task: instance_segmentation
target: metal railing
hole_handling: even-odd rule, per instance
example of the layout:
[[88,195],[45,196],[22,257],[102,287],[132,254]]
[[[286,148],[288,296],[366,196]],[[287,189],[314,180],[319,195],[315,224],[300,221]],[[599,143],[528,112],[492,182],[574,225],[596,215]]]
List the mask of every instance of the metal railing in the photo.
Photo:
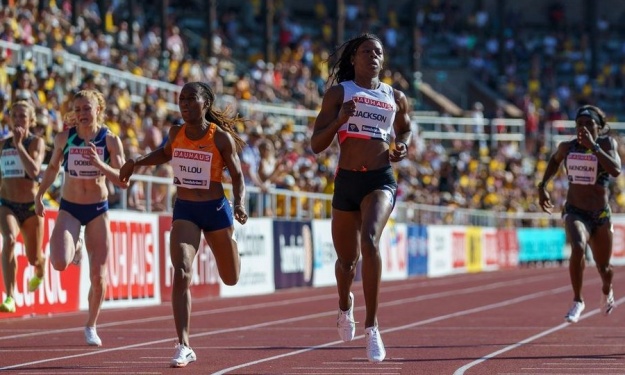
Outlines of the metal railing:
[[[552,140],[550,142],[552,149],[555,149],[560,142],[572,140],[575,136],[575,121],[571,120],[557,120],[547,124],[545,128],[547,135],[547,139]],[[625,122],[608,122],[608,127],[613,131],[622,136],[625,135]]]
[[[554,227],[561,225],[559,212],[554,214],[521,212],[516,213],[460,208],[453,206],[442,206],[426,205],[409,202],[398,202],[392,215],[392,219],[398,222],[427,225],[462,225],[504,228],[533,227]],[[269,217],[289,219],[326,219],[331,218],[331,209],[332,195],[289,190],[285,189],[269,189],[265,191],[253,186],[246,186],[246,195],[245,204],[251,217]],[[154,184],[165,184],[168,188],[168,197],[176,190],[171,178],[156,177],[147,175],[133,175],[130,180],[145,183],[145,191],[150,192]],[[122,190],[122,210],[133,210],[127,205],[128,199],[127,190]],[[151,213],[152,201],[148,192],[144,206]],[[224,184],[227,195],[231,199],[232,185]],[[171,201],[168,199],[166,212],[172,212]]]
[[104,79],[110,84],[124,82],[131,93],[133,102],[141,101],[149,89],[155,89],[160,91],[166,100],[168,110],[178,111],[176,104],[180,86],[153,79],[142,77],[131,73],[85,61],[80,56],[64,51],[53,51],[46,47],[36,45],[28,46],[0,40],[0,49],[6,49],[10,54],[7,72],[11,75],[15,73],[15,67],[24,63],[29,56],[37,70],[45,70],[54,63],[56,57],[60,57],[65,74],[68,74],[71,82],[79,82],[89,73],[95,73]]
[[418,136],[424,139],[449,140],[460,140],[481,141],[489,143],[492,147],[496,147],[499,142],[506,141],[514,141],[519,142],[521,146],[524,146],[525,138],[525,121],[521,119],[493,118],[493,119],[484,118],[481,122],[471,117],[429,116],[412,116],[411,121],[416,125],[419,130]]

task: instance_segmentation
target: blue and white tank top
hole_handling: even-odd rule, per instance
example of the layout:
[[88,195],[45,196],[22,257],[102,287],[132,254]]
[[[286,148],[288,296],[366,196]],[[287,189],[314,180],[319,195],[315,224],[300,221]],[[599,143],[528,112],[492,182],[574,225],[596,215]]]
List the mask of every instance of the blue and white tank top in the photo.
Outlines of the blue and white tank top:
[[[83,139],[79,137],[77,132],[76,127],[71,127],[69,131],[67,143],[63,151],[63,164],[65,173],[68,173],[71,177],[83,179],[91,179],[99,177],[101,173],[84,155],[89,152],[90,147]],[[107,165],[110,161],[110,154],[106,146],[106,136],[109,130],[107,127],[102,126],[91,143],[95,144],[98,155]]]

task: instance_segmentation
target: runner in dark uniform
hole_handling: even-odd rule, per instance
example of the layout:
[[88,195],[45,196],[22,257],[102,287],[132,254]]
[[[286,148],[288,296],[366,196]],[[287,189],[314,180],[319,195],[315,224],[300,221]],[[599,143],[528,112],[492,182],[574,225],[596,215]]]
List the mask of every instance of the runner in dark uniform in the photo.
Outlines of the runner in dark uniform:
[[612,251],[613,237],[608,184],[610,176],[617,177],[621,170],[621,162],[617,151],[617,141],[607,134],[605,115],[601,109],[590,105],[585,105],[578,109],[575,120],[577,139],[560,143],[555,153],[551,156],[542,180],[538,185],[539,203],[544,211],[550,213],[554,206],[546,189],[547,183],[558,171],[564,161],[569,183],[569,187],[563,212],[564,225],[571,247],[569,269],[571,282],[574,294],[574,302],[564,319],[569,322],[577,322],[585,306],[582,296],[583,273],[585,266],[585,248],[590,245],[595,263],[602,280],[601,309],[604,315],[610,314],[615,306],[612,284],[613,270],[610,262]]

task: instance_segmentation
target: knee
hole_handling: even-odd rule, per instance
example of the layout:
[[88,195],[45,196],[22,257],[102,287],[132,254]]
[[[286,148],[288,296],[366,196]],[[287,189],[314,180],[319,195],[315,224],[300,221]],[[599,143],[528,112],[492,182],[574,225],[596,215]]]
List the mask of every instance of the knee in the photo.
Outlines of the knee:
[[34,266],[38,266],[41,262],[38,252],[34,251],[26,251],[27,257],[30,265]]
[[362,236],[361,241],[361,251],[363,258],[376,256],[379,252],[379,239],[375,235],[371,234],[370,235]]
[[584,246],[581,244],[571,244],[571,251],[570,258],[573,259],[579,259],[583,257],[584,257],[585,253],[586,246]]
[[597,264],[597,269],[600,274],[607,274],[612,272],[612,269],[610,264]]
[[8,234],[10,235],[3,236],[3,248],[2,250],[3,256],[7,256],[7,255],[11,256],[13,255],[13,251],[15,247],[16,243],[16,237],[12,234]]
[[226,275],[222,277],[222,280],[224,284],[229,286],[233,286],[237,284],[239,279],[239,275],[240,274],[236,273],[231,275]]
[[64,259],[57,257],[51,256],[50,259],[50,263],[55,271],[63,271],[68,267],[69,263]]
[[338,258],[336,262],[336,267],[344,273],[350,273],[355,271],[358,259],[358,258],[352,259],[354,260],[349,260]]
[[90,276],[91,286],[94,289],[98,290],[102,289],[103,291],[106,282],[106,278],[102,275],[98,274]]
[[192,280],[192,274],[190,269],[184,266],[179,266],[174,268],[174,285],[179,285],[177,286],[184,285],[182,286],[188,287],[190,284]]

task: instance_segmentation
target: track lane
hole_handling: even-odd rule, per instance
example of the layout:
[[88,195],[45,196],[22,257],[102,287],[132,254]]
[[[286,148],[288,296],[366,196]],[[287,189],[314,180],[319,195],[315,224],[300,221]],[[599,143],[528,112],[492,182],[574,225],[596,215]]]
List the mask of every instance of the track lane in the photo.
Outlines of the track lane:
[[[363,327],[359,324],[356,341],[348,343],[339,342],[334,325],[337,299],[335,288],[303,288],[281,291],[265,296],[194,300],[191,343],[198,356],[198,362],[188,365],[193,374],[305,374],[342,373],[452,374],[464,366],[562,323],[570,292],[566,270],[562,268],[512,270],[428,279],[423,278],[383,283],[380,306],[381,331],[387,347],[388,359],[380,365],[369,364],[365,359]],[[105,343],[103,348],[93,349],[83,345],[82,328],[75,326],[85,317],[80,313],[0,322],[0,370],[23,371],[30,374],[51,369],[73,373],[119,373],[126,370],[165,374],[176,370],[167,368],[175,341],[170,306],[166,305],[103,311],[99,331]],[[359,283],[353,286],[357,300],[356,321],[364,321],[364,303]],[[467,374],[478,373],[494,359],[488,358],[466,370]],[[598,278],[588,272],[585,290],[597,289]],[[507,351],[510,356],[522,349],[523,345]],[[532,305],[531,314],[518,306]]]

